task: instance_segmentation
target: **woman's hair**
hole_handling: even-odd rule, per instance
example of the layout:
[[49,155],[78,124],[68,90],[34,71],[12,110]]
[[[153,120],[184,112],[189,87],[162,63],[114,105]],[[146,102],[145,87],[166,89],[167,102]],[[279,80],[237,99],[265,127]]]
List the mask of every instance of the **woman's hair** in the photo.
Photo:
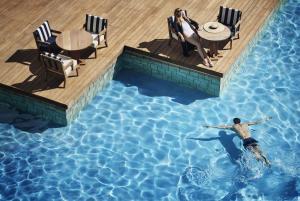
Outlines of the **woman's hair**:
[[178,8],[177,7],[174,11],[174,13],[175,21],[178,22],[178,18],[181,17],[179,15],[182,11],[182,9]]

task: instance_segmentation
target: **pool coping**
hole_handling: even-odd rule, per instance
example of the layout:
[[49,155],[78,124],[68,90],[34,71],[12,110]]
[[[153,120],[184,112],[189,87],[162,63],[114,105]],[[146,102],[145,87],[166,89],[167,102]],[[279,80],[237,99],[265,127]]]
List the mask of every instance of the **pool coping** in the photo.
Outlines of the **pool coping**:
[[50,104],[56,107],[59,107],[64,109],[68,109],[68,107],[67,105],[54,100],[45,98],[46,97],[41,96],[31,93],[24,91],[21,90],[12,86],[5,85],[1,83],[0,84],[0,90],[1,88],[5,90],[10,90],[15,93],[32,98],[37,99],[45,103]]
[[135,48],[125,45],[123,51],[124,52],[128,51],[131,52],[135,53],[138,55],[139,55],[151,58],[151,59],[155,60],[169,64],[174,65],[180,68],[192,70],[203,73],[213,76],[221,78],[223,77],[223,73],[221,73],[208,69],[199,67],[195,65],[186,64],[186,63],[179,61],[175,61],[165,57],[152,53],[148,52]]

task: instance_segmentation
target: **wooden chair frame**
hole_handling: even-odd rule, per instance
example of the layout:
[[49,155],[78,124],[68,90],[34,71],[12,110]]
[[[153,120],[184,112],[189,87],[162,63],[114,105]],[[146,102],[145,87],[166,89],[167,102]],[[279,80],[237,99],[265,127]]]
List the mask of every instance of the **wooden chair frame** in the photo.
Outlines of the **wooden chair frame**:
[[[33,33],[34,38],[37,46],[37,48],[39,51],[40,54],[41,52],[46,51],[41,49],[44,47],[46,49],[47,52],[52,52],[54,51],[51,46],[51,43],[42,41],[41,40],[37,31],[36,29]],[[57,34],[61,34],[61,32],[50,28],[51,33],[55,38]],[[48,21],[46,20],[48,22],[49,28],[50,26],[50,25]]]
[[[231,33],[230,42],[230,49],[232,49],[232,46],[233,40],[241,38],[240,37],[240,27],[242,20],[242,12],[240,10],[231,8],[231,9],[235,11],[239,11],[240,13],[240,15],[239,15],[237,23],[231,26],[229,26],[225,24],[224,25],[229,27],[231,31],[232,35]],[[221,20],[221,8],[223,8],[223,6],[221,6],[220,9],[219,13],[217,17],[217,21],[221,23],[222,23]],[[225,6],[224,8],[226,8]]]
[[[99,47],[101,40],[100,42],[100,38],[103,34],[104,36],[104,42],[106,47],[108,47],[107,36],[108,18],[107,20],[106,18],[106,23],[104,28],[101,32],[97,33],[93,33],[93,34],[97,34],[98,36],[97,35],[98,41],[98,45]],[[95,58],[97,58],[97,51],[98,47],[95,47],[94,54],[95,52]],[[82,28],[85,29],[86,29],[87,25],[86,22],[84,23]]]
[[[45,80],[48,81],[48,79],[49,73],[53,73],[59,76],[64,77],[64,83],[63,88],[65,88],[67,83],[67,77],[70,77],[70,75],[66,74],[65,70],[71,66],[72,70],[70,71],[74,72],[75,69],[76,71],[76,78],[79,75],[77,66],[72,66],[72,62],[71,61],[69,65],[63,66],[63,65],[62,61],[51,57],[42,53],[40,55],[42,63],[44,67],[46,76],[45,75]],[[71,58],[63,55],[56,55],[62,58],[62,60],[71,60]]]

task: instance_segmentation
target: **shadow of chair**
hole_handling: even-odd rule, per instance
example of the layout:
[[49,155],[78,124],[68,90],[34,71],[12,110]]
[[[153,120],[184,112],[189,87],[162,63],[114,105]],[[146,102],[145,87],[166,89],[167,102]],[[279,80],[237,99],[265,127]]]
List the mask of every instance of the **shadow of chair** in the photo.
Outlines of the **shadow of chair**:
[[[180,43],[172,43],[170,47],[169,43],[169,39],[153,39],[155,40],[141,42],[138,47],[139,48],[145,49],[152,54],[159,55],[159,54],[163,55],[172,60],[182,62],[187,64],[196,66],[203,63],[196,49],[189,52],[190,56],[185,58],[182,54],[181,45]],[[222,41],[218,43],[219,47],[218,46],[219,50],[229,50],[229,48],[225,48],[230,40],[229,38],[228,40]],[[201,40],[201,43],[204,48],[209,49],[209,48],[211,44],[205,40]]]
[[40,60],[39,59],[39,53],[37,49],[22,49],[18,50],[11,56],[5,61],[8,63],[16,63],[23,64],[17,67],[23,67],[28,68],[28,69],[32,74],[30,75],[21,82],[13,84],[11,85],[13,86],[27,92],[33,93],[35,92],[47,90],[51,89],[56,88],[61,84],[63,80],[59,80],[55,79],[52,80],[47,83],[45,81],[45,71]]
[[[163,55],[163,57],[166,57],[176,62],[182,63],[184,64],[196,66],[200,64],[202,64],[202,60],[199,55],[196,49],[189,52],[190,56],[185,58],[182,54],[180,43],[172,43],[170,47],[168,44],[169,44],[169,39],[155,39],[147,42],[146,41],[139,44],[138,48],[145,49],[152,54],[157,55]],[[219,45],[219,49],[221,50],[225,50],[224,48],[227,44],[229,40],[218,43],[220,44]],[[203,41],[201,45],[205,48],[207,48],[211,45],[207,42]]]
[[10,63],[13,62],[18,63],[29,66],[39,55],[39,51],[36,49],[22,49],[18,50],[11,56],[6,60],[6,63]]
[[230,158],[230,161],[234,164],[239,164],[238,161],[241,160],[243,152],[239,149],[236,146],[233,141],[233,138],[237,136],[238,135],[233,134],[227,135],[226,132],[222,131],[221,131],[217,134],[219,135],[218,137],[204,138],[187,138],[189,139],[201,141],[208,141],[219,140],[219,141],[222,145],[228,154]]
[[185,64],[190,65],[194,65],[194,66],[198,65],[202,63],[201,59],[198,54],[196,50],[193,50],[189,51],[190,56],[185,58],[182,54],[182,48],[180,43],[172,43],[170,47],[169,44],[169,39],[154,39],[154,40],[147,42],[143,42],[139,44],[138,48],[143,48],[150,52],[152,54],[161,56],[166,57],[175,62],[180,63],[183,65]]
[[150,53],[155,54],[162,54],[167,56],[171,59],[175,59],[182,55],[181,50],[180,43],[172,43],[171,47],[170,45],[169,47],[169,39],[154,39],[154,40],[142,42],[139,44],[138,48],[143,48],[147,49]]

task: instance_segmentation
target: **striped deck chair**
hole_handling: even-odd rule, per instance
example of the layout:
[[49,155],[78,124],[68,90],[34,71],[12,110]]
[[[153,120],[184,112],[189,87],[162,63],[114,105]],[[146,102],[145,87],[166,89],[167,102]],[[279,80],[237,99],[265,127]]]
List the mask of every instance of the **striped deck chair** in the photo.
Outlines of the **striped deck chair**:
[[[195,47],[195,46],[191,44],[186,41],[184,43],[182,42],[181,41],[175,30],[175,16],[171,16],[167,18],[168,27],[169,35],[169,47],[174,39],[181,42],[182,47],[183,55],[186,56],[188,55],[188,51],[194,49]],[[187,12],[187,10],[182,10],[183,14],[187,17],[188,17]],[[194,24],[197,28],[198,30],[198,23],[190,19]]]
[[217,16],[218,23],[219,22],[230,28],[231,32],[230,45],[230,50],[232,47],[232,43],[233,39],[239,39],[240,24],[241,22],[242,12],[239,10],[231,8],[220,6],[218,18]]
[[97,58],[97,49],[101,42],[103,41],[105,42],[105,46],[108,47],[107,38],[107,32],[108,20],[98,16],[94,16],[92,15],[86,14],[86,20],[84,25],[83,26],[84,29],[88,32],[92,34],[93,40],[92,46],[94,47],[95,51],[95,58]]
[[75,71],[77,77],[78,75],[77,61],[72,59],[71,58],[64,55],[59,54],[55,54],[46,52],[44,52],[40,54],[40,55],[42,62],[43,65],[45,69],[46,77],[46,82],[48,79],[48,77],[50,73],[60,76],[64,78],[64,84],[63,86],[65,89],[66,85],[67,77],[71,76],[75,76],[74,74]]
[[45,51],[57,53],[59,52],[59,50],[56,45],[55,42],[56,35],[53,34],[57,34],[61,33],[61,32],[51,29],[48,21],[46,20],[43,24],[38,27],[33,33],[37,47],[40,52],[41,53]]

